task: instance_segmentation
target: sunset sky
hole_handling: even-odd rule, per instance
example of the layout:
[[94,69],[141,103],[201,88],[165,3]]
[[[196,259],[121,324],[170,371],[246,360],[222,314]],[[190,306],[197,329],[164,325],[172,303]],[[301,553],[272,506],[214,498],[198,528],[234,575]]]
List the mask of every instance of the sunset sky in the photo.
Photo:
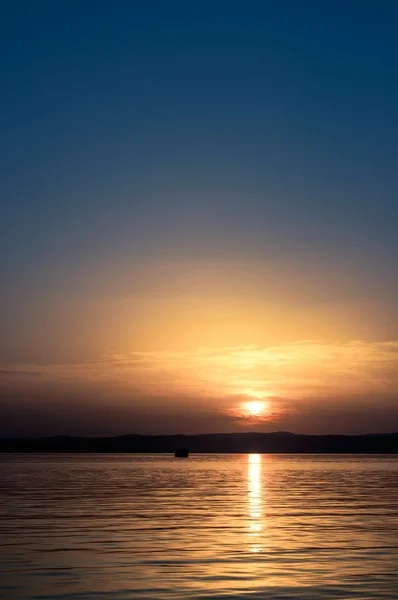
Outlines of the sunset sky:
[[167,0],[26,1],[2,3],[0,23],[1,71],[0,120],[0,436],[69,434],[184,433],[287,430],[299,433],[357,433],[398,431],[398,3],[387,0],[304,1]]

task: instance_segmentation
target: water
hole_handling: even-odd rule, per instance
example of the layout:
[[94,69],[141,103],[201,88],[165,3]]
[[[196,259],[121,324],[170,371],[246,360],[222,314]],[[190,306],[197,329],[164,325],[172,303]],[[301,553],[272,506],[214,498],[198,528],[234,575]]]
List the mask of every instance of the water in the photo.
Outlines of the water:
[[2,455],[0,461],[0,597],[9,600],[40,599],[125,600],[131,598],[159,599],[184,598],[311,599],[334,598],[398,598],[398,458],[386,456],[266,455],[197,455],[184,460],[167,455]]

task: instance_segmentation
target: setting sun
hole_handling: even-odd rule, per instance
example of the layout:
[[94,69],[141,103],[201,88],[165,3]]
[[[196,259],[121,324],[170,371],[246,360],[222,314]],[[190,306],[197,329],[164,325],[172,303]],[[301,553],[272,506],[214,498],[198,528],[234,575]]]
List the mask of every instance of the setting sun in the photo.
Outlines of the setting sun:
[[246,407],[250,414],[250,415],[254,416],[258,415],[263,412],[263,411],[265,407],[264,403],[259,401],[253,401],[246,403]]

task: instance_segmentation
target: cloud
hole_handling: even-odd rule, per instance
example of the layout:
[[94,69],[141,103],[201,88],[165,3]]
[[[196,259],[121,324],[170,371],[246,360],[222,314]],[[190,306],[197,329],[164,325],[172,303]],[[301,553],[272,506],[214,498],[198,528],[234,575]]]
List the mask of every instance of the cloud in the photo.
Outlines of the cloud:
[[[35,432],[39,434],[67,433],[96,434],[139,432],[156,433],[233,431],[240,427],[267,430],[282,429],[306,433],[388,431],[398,429],[398,341],[370,342],[355,340],[342,343],[326,343],[315,340],[303,340],[298,342],[263,347],[245,346],[199,348],[194,351],[163,351],[110,354],[88,362],[56,364],[26,364],[4,365],[0,370],[0,419],[3,435]],[[248,418],[247,410],[242,410],[245,402],[260,399],[266,407],[262,418]]]
[[293,343],[263,347],[243,346],[212,348],[199,348],[194,351],[171,352],[167,351],[139,352],[102,356],[98,360],[73,364],[44,365],[39,364],[7,365],[0,369],[0,386],[5,387],[66,386],[71,385],[78,386],[111,387],[116,392],[120,390],[141,390],[147,395],[180,395],[188,392],[202,395],[277,398],[287,398],[292,401],[335,393],[343,395],[375,391],[389,391],[397,385],[398,341],[368,342],[357,340],[341,343],[325,343],[314,340],[304,340]]

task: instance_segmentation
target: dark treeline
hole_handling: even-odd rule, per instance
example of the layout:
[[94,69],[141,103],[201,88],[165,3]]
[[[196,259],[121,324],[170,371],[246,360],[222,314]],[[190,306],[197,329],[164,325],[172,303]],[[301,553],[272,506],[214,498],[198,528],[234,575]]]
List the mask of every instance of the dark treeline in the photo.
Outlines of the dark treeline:
[[61,436],[31,439],[0,439],[0,452],[63,452],[67,453],[86,452],[116,453],[120,452],[143,453],[163,453],[174,452],[176,448],[185,447],[194,453],[309,453],[398,453],[398,433],[389,434],[344,436],[340,435],[298,435],[286,432],[274,433],[241,433],[219,434],[151,436],[147,435],[131,435],[97,438]]

